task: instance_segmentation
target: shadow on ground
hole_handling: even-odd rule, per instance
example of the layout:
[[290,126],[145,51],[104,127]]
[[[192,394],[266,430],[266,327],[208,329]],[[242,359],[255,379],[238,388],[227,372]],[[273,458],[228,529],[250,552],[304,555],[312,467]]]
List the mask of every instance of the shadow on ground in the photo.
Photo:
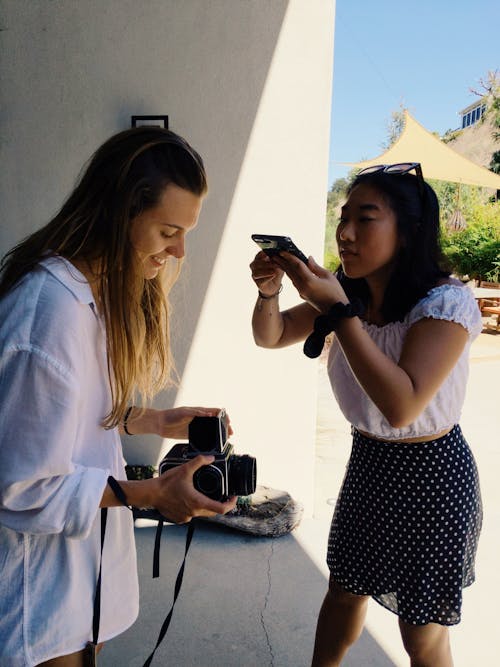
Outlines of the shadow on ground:
[[[224,527],[200,522],[196,527],[185,569],[184,580],[169,630],[151,665],[174,665],[182,667],[305,667],[310,664],[317,615],[326,589],[326,577],[309,557],[297,538],[302,528],[279,538],[265,538],[246,535]],[[141,667],[155,645],[159,631],[172,603],[175,579],[184,554],[186,527],[169,525],[164,528],[162,539],[160,579],[152,579],[152,560],[155,531],[154,527],[136,528],[136,536],[141,593],[141,610],[137,622],[125,633],[107,644],[99,657],[102,667]],[[347,667],[395,667],[393,663],[366,630],[343,664]],[[320,530],[328,530],[325,523]]]

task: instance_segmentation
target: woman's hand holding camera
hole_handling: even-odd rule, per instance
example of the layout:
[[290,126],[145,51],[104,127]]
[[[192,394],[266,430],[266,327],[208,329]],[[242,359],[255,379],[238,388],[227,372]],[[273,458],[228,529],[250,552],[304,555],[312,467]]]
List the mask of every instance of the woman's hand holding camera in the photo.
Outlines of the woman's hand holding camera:
[[[236,506],[236,496],[224,502],[219,502],[212,499],[196,490],[193,484],[193,476],[198,469],[213,462],[214,456],[199,455],[184,464],[176,466],[156,478],[138,481],[120,481],[130,505],[138,507],[153,507],[174,523],[186,523],[196,516],[212,516],[226,513]],[[190,422],[196,417],[217,417],[221,412],[221,408],[189,407],[184,406],[176,408],[163,410],[132,408],[127,420],[127,430],[132,434],[155,434],[165,438],[188,439]],[[102,506],[113,506],[117,504],[115,495],[109,489],[104,493]],[[233,434],[229,418],[226,412],[225,423],[228,437]]]
[[[194,417],[215,417],[221,412],[221,408],[189,407],[183,407],[174,408],[158,411],[157,418],[157,426],[154,432],[162,437],[167,438],[188,439],[188,428],[190,423]],[[233,433],[230,423],[229,417],[226,412],[227,435],[230,437]]]
[[[183,407],[161,410],[157,410],[150,408],[142,409],[138,407],[134,407],[130,413],[127,420],[127,429],[129,433],[134,435],[145,434],[151,434],[158,435],[164,438],[184,439],[188,439],[188,430],[189,424],[194,417],[211,417],[216,416],[221,412],[221,408],[189,407],[183,406]],[[229,416],[226,415],[227,419],[227,432],[228,436],[232,435],[233,431],[230,425]]]
[[199,516],[209,517],[218,514],[225,514],[236,506],[237,497],[231,498],[225,502],[218,502],[197,491],[193,485],[193,476],[197,470],[203,466],[208,465],[214,460],[213,456],[200,455],[186,463],[175,467],[167,471],[160,476],[147,481],[154,484],[153,494],[150,503],[163,515],[175,523],[187,523],[194,517]]
[[272,296],[278,293],[280,289],[284,272],[282,268],[267,255],[263,251],[259,251],[250,265],[252,274],[252,278],[256,284],[260,293],[266,296]]

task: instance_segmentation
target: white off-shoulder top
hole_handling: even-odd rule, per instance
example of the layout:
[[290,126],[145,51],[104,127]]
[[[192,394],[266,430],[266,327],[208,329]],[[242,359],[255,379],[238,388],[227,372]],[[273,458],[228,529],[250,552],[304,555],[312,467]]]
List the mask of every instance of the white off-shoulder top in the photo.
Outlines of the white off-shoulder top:
[[356,428],[386,440],[396,440],[433,435],[458,423],[464,401],[468,371],[470,344],[481,333],[482,325],[480,312],[471,290],[457,283],[441,285],[430,290],[427,295],[416,304],[403,321],[393,322],[381,327],[363,321],[363,327],[381,350],[396,363],[399,359],[406,333],[413,324],[424,318],[442,319],[459,323],[469,332],[468,341],[458,361],[431,401],[414,422],[403,428],[393,428],[358,383],[336,338],[332,342],[328,359],[328,372],[334,395],[346,419]]

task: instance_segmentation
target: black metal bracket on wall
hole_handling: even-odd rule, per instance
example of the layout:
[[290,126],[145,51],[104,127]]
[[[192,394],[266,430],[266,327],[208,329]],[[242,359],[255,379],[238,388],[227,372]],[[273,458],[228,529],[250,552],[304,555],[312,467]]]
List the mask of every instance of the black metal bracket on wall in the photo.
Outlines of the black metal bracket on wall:
[[133,128],[143,126],[159,126],[168,129],[169,126],[168,115],[132,115],[131,118],[131,127]]

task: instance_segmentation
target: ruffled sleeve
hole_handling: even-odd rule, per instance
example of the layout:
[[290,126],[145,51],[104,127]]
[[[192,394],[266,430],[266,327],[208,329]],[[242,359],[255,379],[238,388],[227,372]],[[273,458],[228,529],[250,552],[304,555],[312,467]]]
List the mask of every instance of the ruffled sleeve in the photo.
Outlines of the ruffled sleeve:
[[408,316],[408,322],[409,326],[424,318],[441,319],[455,322],[463,326],[467,331],[472,339],[476,338],[482,330],[482,323],[480,311],[471,290],[464,286],[445,284],[434,288],[411,310]]

